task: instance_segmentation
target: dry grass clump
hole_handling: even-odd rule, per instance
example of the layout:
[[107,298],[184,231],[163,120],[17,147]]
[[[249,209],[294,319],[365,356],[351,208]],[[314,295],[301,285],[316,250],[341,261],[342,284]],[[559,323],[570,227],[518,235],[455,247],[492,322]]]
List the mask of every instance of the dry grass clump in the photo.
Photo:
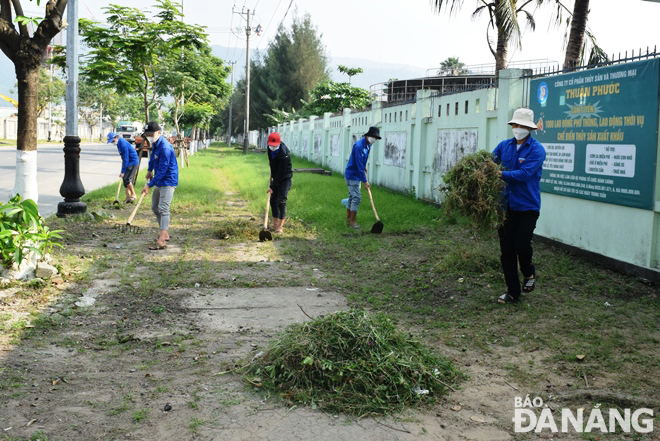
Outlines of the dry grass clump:
[[288,402],[304,404],[331,412],[341,412],[360,417],[368,415],[383,415],[401,411],[404,407],[433,403],[450,389],[451,385],[463,378],[463,374],[455,368],[449,359],[435,354],[407,334],[400,332],[385,314],[372,314],[359,310],[351,310],[328,315],[309,322],[290,326],[282,336],[271,343],[267,351],[261,357],[257,357],[248,365],[243,379],[251,385],[279,394]]
[[445,193],[445,199],[443,205],[448,213],[455,213],[466,217],[476,226],[483,229],[496,228],[503,224],[505,216],[505,212],[502,202],[502,193],[506,183],[499,177],[498,173],[500,166],[494,163],[489,152],[482,150],[464,157],[442,177],[446,185],[440,189]]

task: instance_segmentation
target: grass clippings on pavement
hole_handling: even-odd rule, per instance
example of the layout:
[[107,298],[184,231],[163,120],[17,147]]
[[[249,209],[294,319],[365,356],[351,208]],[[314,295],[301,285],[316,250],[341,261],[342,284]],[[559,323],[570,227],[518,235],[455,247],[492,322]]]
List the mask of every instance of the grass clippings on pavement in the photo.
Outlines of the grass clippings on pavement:
[[290,326],[283,335],[272,342],[263,356],[255,358],[247,367],[244,379],[248,384],[278,394],[291,403],[310,405],[332,413],[342,412],[358,417],[398,413],[405,407],[435,403],[464,377],[450,359],[435,354],[421,343],[398,329],[384,313],[369,313],[362,310],[350,310],[319,317],[310,322]]

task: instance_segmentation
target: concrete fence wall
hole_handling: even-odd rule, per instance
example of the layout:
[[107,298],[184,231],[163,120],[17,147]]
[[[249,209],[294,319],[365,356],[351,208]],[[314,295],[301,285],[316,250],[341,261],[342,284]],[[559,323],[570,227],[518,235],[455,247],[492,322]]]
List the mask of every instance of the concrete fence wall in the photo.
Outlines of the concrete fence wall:
[[[493,151],[498,142],[512,136],[507,124],[516,108],[529,106],[530,82],[519,68],[501,71],[498,87],[435,97],[432,91],[418,90],[415,103],[384,107],[376,101],[368,112],[345,109],[342,115],[327,114],[278,125],[270,129],[278,131],[295,156],[305,158],[336,172],[343,173],[353,145],[371,126],[379,127],[383,139],[375,143],[368,162],[369,180],[374,184],[412,194],[421,199],[441,202],[442,175],[466,154],[481,150]],[[660,208],[659,191],[655,191],[655,206],[652,211],[546,193],[542,193],[542,207],[536,233],[541,236],[630,266],[634,272],[660,279]],[[660,174],[656,166],[655,186],[660,186]],[[645,146],[660,151],[660,140],[657,146]]]
[[[106,134],[113,130],[110,124],[104,121],[103,128],[97,123],[91,127],[81,122],[78,127],[78,136],[84,139],[101,140],[105,140]],[[0,139],[17,139],[18,118],[13,117],[0,117]],[[48,140],[49,123],[47,119],[39,118],[38,123],[37,140]],[[65,135],[65,129],[64,125],[59,125],[54,123],[52,126],[51,139],[57,141],[61,141]]]

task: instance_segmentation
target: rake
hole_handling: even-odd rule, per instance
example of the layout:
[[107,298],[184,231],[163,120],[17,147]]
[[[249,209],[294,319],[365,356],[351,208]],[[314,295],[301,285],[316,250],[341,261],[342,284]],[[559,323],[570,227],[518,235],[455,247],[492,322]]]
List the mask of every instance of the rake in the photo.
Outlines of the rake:
[[118,229],[123,233],[129,233],[140,234],[144,231],[142,228],[137,226],[131,225],[131,223],[138,210],[143,199],[146,194],[142,193],[136,205],[128,219],[125,225],[123,224],[118,224],[114,227]]

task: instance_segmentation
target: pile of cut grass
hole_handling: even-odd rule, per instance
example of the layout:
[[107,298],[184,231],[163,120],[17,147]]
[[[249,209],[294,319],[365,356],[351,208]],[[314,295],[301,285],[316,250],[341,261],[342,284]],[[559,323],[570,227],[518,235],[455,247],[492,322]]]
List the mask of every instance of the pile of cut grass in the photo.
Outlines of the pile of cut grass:
[[399,412],[406,407],[433,404],[464,376],[448,358],[437,355],[410,336],[398,330],[388,317],[381,313],[372,314],[361,310],[350,310],[324,316],[307,323],[291,325],[282,336],[272,342],[263,356],[255,358],[246,368],[243,378],[247,384],[281,395],[285,400],[334,413],[341,412],[360,417],[372,415],[385,415]]
[[502,202],[502,192],[506,184],[498,175],[499,166],[493,162],[491,154],[486,151],[482,150],[464,157],[442,177],[446,185],[441,190],[445,192],[446,196],[443,204],[448,214],[456,214],[467,217],[472,224],[482,229],[497,228],[503,224],[505,217],[505,212]]

